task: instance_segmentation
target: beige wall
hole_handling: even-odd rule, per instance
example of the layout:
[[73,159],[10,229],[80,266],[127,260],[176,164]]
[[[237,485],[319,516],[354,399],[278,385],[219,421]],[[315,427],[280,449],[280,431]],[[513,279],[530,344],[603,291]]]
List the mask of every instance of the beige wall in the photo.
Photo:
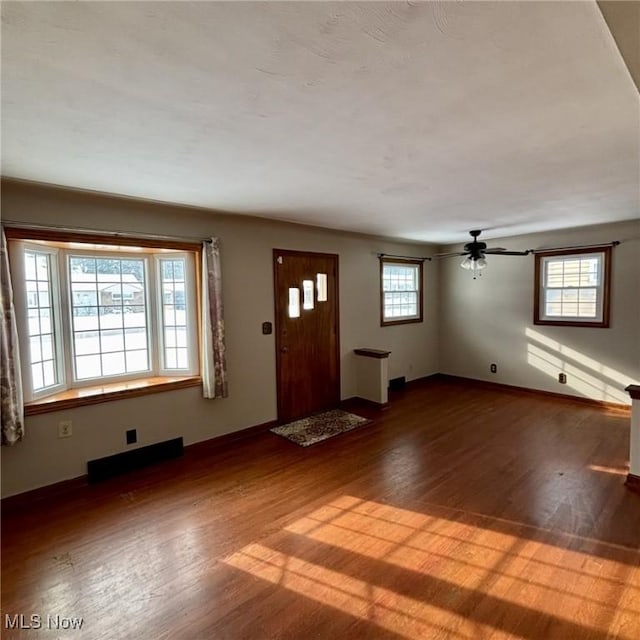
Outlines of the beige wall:
[[[273,420],[276,416],[275,357],[274,336],[261,335],[261,322],[273,320],[272,247],[338,253],[340,257],[340,287],[342,398],[357,394],[355,347],[370,347],[390,350],[389,376],[412,379],[438,372],[615,402],[629,402],[623,387],[640,379],[640,222],[628,222],[490,241],[494,245],[523,249],[619,240],[623,243],[614,250],[611,328],[605,329],[533,326],[533,257],[490,257],[484,276],[474,282],[454,258],[425,265],[425,323],[381,328],[379,324],[379,281],[378,252],[423,255],[431,253],[433,248],[294,225],[23,185],[5,182],[2,194],[2,218],[24,222],[85,228],[194,237],[213,235],[221,237],[230,394],[228,399],[204,401],[196,388],[131,399],[27,418],[25,440],[12,448],[2,447],[2,494],[6,496],[86,473],[86,461],[125,450],[124,431],[136,427],[140,446],[182,435],[188,444]],[[64,419],[73,419],[74,435],[68,439],[57,439],[57,422]],[[568,385],[557,383],[557,373],[563,369],[568,375]],[[498,374],[489,373],[490,362],[498,363]]]
[[[390,350],[389,377],[417,378],[438,372],[437,319],[437,264],[425,265],[425,322],[382,328],[379,323],[379,266],[376,254],[380,252],[415,255],[431,254],[431,248],[301,226],[153,204],[4,182],[2,193],[2,219],[28,223],[188,237],[220,236],[221,240],[230,397],[222,400],[201,400],[199,389],[192,388],[26,418],[26,439],[13,448],[2,447],[2,495],[6,496],[86,473],[86,461],[125,450],[125,429],[138,429],[138,447],[180,435],[189,444],[276,419],[275,347],[273,335],[261,335],[261,322],[273,320],[272,248],[338,253],[340,258],[340,321],[342,399],[356,395],[356,363],[353,348],[366,347]],[[57,439],[57,421],[73,419],[73,438]]]
[[[640,222],[636,221],[536,234],[490,241],[491,245],[518,250],[576,245],[621,240],[621,244],[613,250],[611,327],[606,329],[545,326],[533,325],[533,257],[488,257],[488,265],[481,278],[474,281],[469,273],[459,268],[459,260],[452,259],[441,263],[440,280],[440,360],[443,373],[618,403],[631,403],[623,388],[640,378]],[[558,383],[558,374],[561,370],[567,373],[567,384]],[[490,374],[491,362],[498,364],[498,374]]]

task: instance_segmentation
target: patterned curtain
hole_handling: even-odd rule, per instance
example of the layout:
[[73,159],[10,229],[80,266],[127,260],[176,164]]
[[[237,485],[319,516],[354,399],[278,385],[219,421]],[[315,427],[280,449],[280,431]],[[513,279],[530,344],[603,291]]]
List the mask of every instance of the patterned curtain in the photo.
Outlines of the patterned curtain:
[[223,312],[219,239],[214,237],[203,243],[202,260],[202,284],[202,310],[203,314],[202,321],[203,332],[201,361],[202,365],[203,394],[205,398],[228,397],[225,345],[225,332]]
[[1,445],[13,445],[24,437],[24,411],[17,329],[13,303],[13,295],[9,269],[8,254],[5,233],[3,227],[1,237],[1,262],[0,266],[1,274],[0,303],[2,318],[2,324],[0,329],[1,355],[1,373],[0,377],[1,405]]

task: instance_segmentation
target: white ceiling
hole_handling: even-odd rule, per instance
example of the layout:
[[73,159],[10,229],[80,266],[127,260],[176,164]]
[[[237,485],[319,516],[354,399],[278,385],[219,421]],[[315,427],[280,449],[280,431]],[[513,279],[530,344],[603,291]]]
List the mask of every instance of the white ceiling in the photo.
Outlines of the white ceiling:
[[342,229],[438,243],[465,241],[469,228],[484,228],[486,238],[640,217],[638,93],[596,4],[591,2],[360,2],[229,2],[4,2],[2,8],[2,172],[5,176]]

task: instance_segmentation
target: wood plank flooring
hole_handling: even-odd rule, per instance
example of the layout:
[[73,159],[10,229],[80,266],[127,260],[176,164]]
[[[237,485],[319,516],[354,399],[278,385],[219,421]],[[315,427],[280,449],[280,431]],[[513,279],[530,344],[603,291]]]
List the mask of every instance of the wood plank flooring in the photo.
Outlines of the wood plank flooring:
[[[27,511],[4,514],[2,525],[2,638],[59,638],[161,640],[364,639],[489,639],[636,640],[640,637],[640,497],[622,486],[627,472],[629,415],[557,399],[474,387],[438,379],[393,395],[388,409],[371,413],[374,423],[305,449],[268,432],[222,446],[199,446],[181,459],[39,504]],[[18,615],[41,616],[41,629],[11,629]],[[82,630],[55,629],[63,618],[82,617]]]

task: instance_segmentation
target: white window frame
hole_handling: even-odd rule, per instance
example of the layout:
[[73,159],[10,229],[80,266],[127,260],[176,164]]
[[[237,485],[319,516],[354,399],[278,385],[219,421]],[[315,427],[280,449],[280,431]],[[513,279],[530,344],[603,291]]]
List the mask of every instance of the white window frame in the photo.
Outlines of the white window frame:
[[[418,260],[383,257],[380,258],[380,290],[381,294],[380,301],[381,326],[411,323],[418,323],[423,321],[423,260]],[[387,316],[386,311],[386,294],[393,293],[403,293],[393,290],[389,290],[385,289],[385,267],[398,267],[411,269],[414,273],[415,281],[417,285],[417,289],[408,290],[416,293],[417,299],[417,312],[414,314],[408,314],[397,316]]]
[[[612,252],[611,247],[603,247],[543,252],[536,252],[534,315],[534,324],[566,326],[607,328],[609,324],[610,309],[611,263]],[[557,287],[547,287],[547,273],[550,264],[554,263],[588,259],[598,258],[598,284]],[[546,313],[547,303],[547,292],[552,291],[579,290],[582,289],[596,289],[596,316],[562,315],[550,315]]]
[[[198,333],[198,311],[195,252],[164,249],[142,248],[134,246],[96,248],[88,244],[85,248],[75,242],[72,249],[68,243],[54,241],[30,242],[26,240],[10,239],[9,246],[19,342],[22,358],[22,373],[25,402],[36,401],[69,389],[91,387],[110,382],[123,382],[155,376],[170,377],[188,377],[199,375]],[[149,369],[143,371],[90,378],[80,380],[76,378],[75,346],[73,336],[73,307],[71,295],[70,257],[89,257],[145,260],[145,287],[144,296],[147,319],[146,324]],[[25,251],[33,251],[50,255],[52,310],[52,327],[54,331],[54,352],[59,384],[34,392],[31,374],[31,365],[28,317],[28,303],[25,282]],[[185,307],[187,322],[187,343],[189,368],[181,369],[164,367],[164,357],[161,285],[159,262],[163,258],[185,260]]]
[[[195,375],[198,371],[197,305],[188,303],[189,300],[196,301],[195,266],[192,255],[186,252],[181,253],[159,254],[154,255],[156,278],[155,276],[157,306],[156,310],[158,335],[157,340],[157,350],[159,358],[159,375],[167,376],[184,375]],[[190,358],[190,368],[186,369],[167,367],[164,361],[165,346],[164,341],[165,332],[164,321],[164,295],[162,290],[161,261],[166,260],[185,259],[184,277],[185,281],[185,310],[187,333],[187,347]]]
[[[148,255],[126,251],[116,251],[84,249],[74,249],[60,250],[62,262],[61,268],[65,270],[65,281],[60,283],[64,291],[68,290],[68,294],[63,296],[65,303],[65,317],[67,324],[65,332],[69,346],[65,353],[65,359],[69,376],[69,388],[80,388],[94,386],[100,381],[115,382],[125,382],[154,375],[153,352],[153,346],[155,337],[153,324],[151,318],[153,301],[148,294],[149,280],[153,275],[149,268],[151,261]],[[76,364],[75,341],[72,334],[74,325],[71,292],[71,280],[70,261],[72,257],[86,258],[129,259],[143,260],[145,264],[145,287],[144,294],[147,328],[147,351],[149,356],[147,369],[131,373],[108,375],[89,378],[77,379]],[[100,293],[98,289],[97,294],[97,302],[100,307]]]
[[[21,356],[21,370],[24,402],[39,400],[67,389],[67,377],[64,365],[64,354],[66,346],[63,328],[59,270],[59,250],[51,246],[31,243],[24,241],[10,241],[9,246],[13,284],[14,307],[18,328],[18,340]],[[35,391],[33,385],[31,362],[31,351],[29,329],[28,298],[26,288],[25,252],[33,252],[48,255],[50,268],[51,324],[53,339],[53,353],[58,383]],[[20,282],[22,286],[15,285]]]

